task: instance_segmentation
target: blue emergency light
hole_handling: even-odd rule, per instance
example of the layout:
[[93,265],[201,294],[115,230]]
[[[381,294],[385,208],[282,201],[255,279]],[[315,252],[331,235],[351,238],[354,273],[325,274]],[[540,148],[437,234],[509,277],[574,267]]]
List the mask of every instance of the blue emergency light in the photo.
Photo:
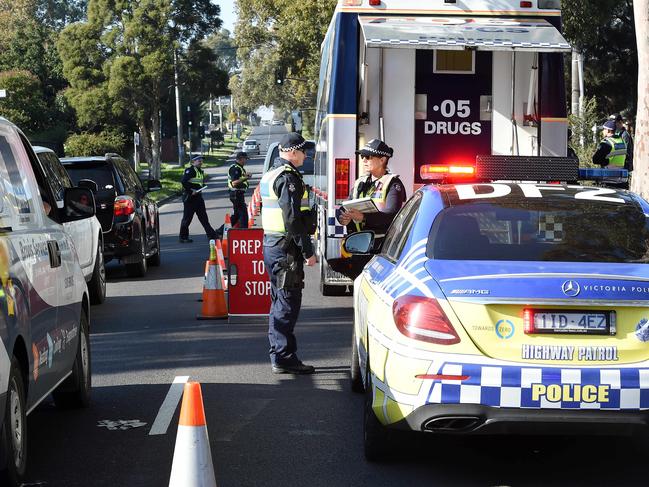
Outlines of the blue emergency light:
[[597,180],[617,178],[628,179],[629,175],[629,171],[625,169],[591,168],[579,168],[579,180]]

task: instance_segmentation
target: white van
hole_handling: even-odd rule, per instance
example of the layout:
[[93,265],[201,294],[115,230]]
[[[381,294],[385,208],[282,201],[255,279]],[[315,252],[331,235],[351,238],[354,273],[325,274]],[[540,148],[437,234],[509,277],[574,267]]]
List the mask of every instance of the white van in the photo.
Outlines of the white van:
[[[91,217],[70,222],[66,222],[62,225],[70,235],[74,243],[80,265],[89,289],[91,304],[100,304],[105,301],[106,293],[106,274],[103,253],[103,234],[101,225],[96,215]],[[63,207],[63,195],[66,188],[70,188],[74,186],[66,170],[53,150],[44,147],[34,146],[33,148],[38,158],[44,172],[47,176],[47,183],[56,200],[57,209]],[[95,194],[97,190],[97,184],[87,179],[87,187],[92,185]]]
[[47,176],[43,171],[33,150],[23,133],[7,120],[0,118],[0,436],[0,485],[18,486],[24,479],[27,466],[27,437],[26,416],[52,392],[56,404],[61,407],[76,407],[89,405],[91,380],[89,328],[89,294],[72,240],[62,224],[92,217],[95,211],[93,193],[85,188],[67,188],[63,191],[61,207],[47,203],[57,201],[46,182]]

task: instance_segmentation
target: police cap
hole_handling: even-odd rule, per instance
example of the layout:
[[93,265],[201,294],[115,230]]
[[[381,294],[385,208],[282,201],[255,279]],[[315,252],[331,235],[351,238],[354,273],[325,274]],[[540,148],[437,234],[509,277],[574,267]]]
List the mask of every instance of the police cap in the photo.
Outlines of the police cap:
[[356,151],[356,154],[363,156],[383,156],[388,158],[393,156],[393,149],[379,139],[372,139],[361,149]]
[[197,155],[193,157],[192,156],[191,161],[204,160],[204,156],[200,155]]
[[236,154],[236,158],[237,160],[241,158],[249,159],[247,158],[249,158],[247,153],[243,151],[241,151]]
[[299,134],[294,132],[292,132],[283,136],[279,144],[281,152],[289,152],[293,150],[303,150],[306,143],[305,139]]
[[613,131],[617,130],[616,129],[616,125],[615,120],[609,120],[604,123],[602,128]]

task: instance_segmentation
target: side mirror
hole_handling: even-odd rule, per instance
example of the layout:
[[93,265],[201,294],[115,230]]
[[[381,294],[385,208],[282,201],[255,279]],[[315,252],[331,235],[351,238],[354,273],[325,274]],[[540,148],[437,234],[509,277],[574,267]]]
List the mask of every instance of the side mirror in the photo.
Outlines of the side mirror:
[[147,192],[149,192],[158,191],[162,189],[162,185],[160,181],[152,179],[153,180],[147,180],[146,182],[146,186]]
[[89,189],[76,187],[77,188],[66,188],[64,195],[64,220],[67,222],[79,220],[92,217],[96,214],[94,194]]
[[346,237],[343,241],[343,250],[349,254],[356,255],[361,255],[370,254],[372,250],[375,238],[375,235],[373,231],[363,231],[361,232],[354,233]]
[[92,180],[88,179],[80,179],[77,185],[80,188],[84,188],[88,189],[94,193],[96,194],[98,192],[99,188],[96,182]]

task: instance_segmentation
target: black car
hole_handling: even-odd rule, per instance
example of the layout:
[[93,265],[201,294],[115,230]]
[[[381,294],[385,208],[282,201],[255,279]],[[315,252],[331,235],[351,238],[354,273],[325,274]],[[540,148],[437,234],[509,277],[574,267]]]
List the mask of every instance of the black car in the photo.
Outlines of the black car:
[[103,156],[90,156],[62,158],[61,161],[75,184],[85,184],[81,180],[91,180],[97,184],[95,197],[97,210],[96,214],[104,233],[104,256],[106,261],[116,258],[126,265],[127,274],[132,277],[142,277],[146,272],[148,265],[155,266],[160,265],[160,241],[159,214],[157,205],[147,194],[161,188],[160,181],[150,180],[143,183],[126,160],[116,154],[107,154]]

